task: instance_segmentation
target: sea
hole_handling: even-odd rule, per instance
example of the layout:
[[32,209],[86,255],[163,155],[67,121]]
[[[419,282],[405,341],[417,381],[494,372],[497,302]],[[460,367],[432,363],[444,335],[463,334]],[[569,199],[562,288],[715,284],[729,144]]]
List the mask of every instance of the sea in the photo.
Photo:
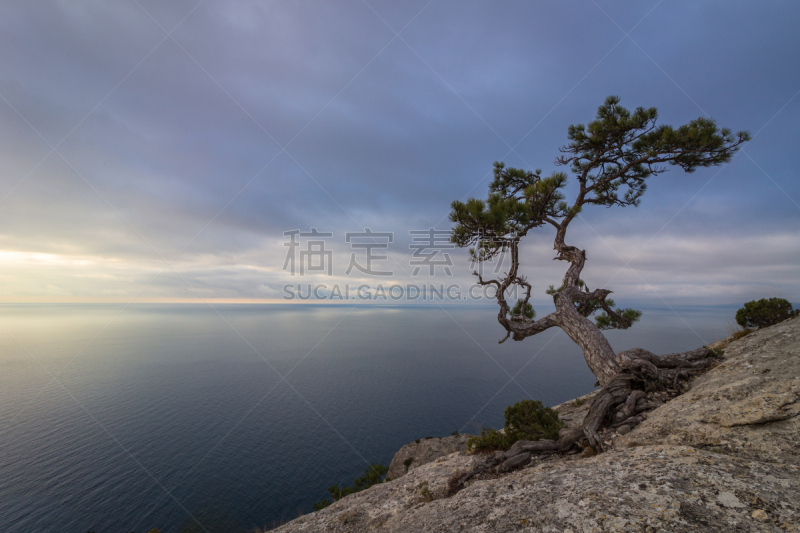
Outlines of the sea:
[[[428,304],[424,305],[204,304],[10,304],[0,305],[0,533],[144,533],[155,527],[163,533],[260,531],[313,510],[313,503],[328,496],[327,487],[359,477],[371,463],[387,465],[399,447],[419,438],[478,432],[482,427],[502,427],[505,407],[523,399],[538,399],[549,407],[592,391],[596,382],[577,347],[557,328],[522,341],[498,343],[505,333],[496,320],[496,307]],[[689,350],[723,338],[737,306],[646,307],[641,321],[629,330],[606,332],[615,351],[639,346],[659,354]]]

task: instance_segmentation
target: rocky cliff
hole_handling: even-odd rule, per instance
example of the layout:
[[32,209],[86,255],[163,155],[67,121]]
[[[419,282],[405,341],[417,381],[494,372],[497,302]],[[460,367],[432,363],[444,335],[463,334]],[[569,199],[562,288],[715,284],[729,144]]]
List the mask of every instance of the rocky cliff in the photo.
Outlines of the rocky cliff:
[[[473,480],[453,495],[449,482],[455,474],[471,469],[481,458],[458,451],[434,459],[438,452],[427,449],[424,459],[409,452],[397,461],[401,467],[411,456],[408,472],[393,480],[347,497],[318,512],[297,519],[277,530],[283,532],[401,532],[448,531],[492,532],[519,531],[575,532],[602,531],[800,531],[800,317],[756,332],[727,346],[723,364],[694,380],[691,390],[648,414],[647,420],[626,434],[612,434],[605,453],[595,456],[546,457],[532,462],[520,471]],[[557,408],[569,425],[579,425],[588,403],[578,406],[572,401]],[[437,444],[444,454],[455,441]]]

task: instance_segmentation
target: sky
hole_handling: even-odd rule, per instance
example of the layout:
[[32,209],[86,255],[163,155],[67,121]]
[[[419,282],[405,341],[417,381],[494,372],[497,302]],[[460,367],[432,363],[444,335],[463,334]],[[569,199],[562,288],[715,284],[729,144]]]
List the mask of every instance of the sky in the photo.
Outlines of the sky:
[[[677,168],[653,178],[639,208],[588,207],[570,227],[566,241],[588,251],[583,277],[591,288],[612,289],[618,304],[719,305],[777,296],[800,303],[800,185],[797,162],[800,109],[800,4],[793,2],[602,1],[466,3],[449,0],[283,2],[198,0],[6,1],[0,8],[0,302],[296,302],[310,284],[328,302],[331,288],[370,286],[360,293],[379,297],[376,286],[454,285],[464,294],[475,279],[465,250],[445,249],[452,200],[486,196],[493,162],[551,173],[570,124],[589,122],[607,95],[618,95],[625,107],[658,107],[660,123],[678,125],[704,115],[735,131],[748,130],[754,137],[728,164],[687,174]],[[553,261],[553,232],[544,227],[526,238],[520,254],[537,302],[547,302],[546,286],[560,283],[565,264]],[[312,230],[331,236],[293,238],[287,232]],[[438,230],[426,248],[423,233]],[[366,230],[391,236],[357,237]]]

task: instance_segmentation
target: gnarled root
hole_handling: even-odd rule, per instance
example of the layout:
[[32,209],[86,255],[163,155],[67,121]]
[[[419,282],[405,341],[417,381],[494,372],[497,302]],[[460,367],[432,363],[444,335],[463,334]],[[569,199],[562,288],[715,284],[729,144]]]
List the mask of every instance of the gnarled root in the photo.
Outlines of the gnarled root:
[[508,451],[498,451],[493,455],[487,457],[484,461],[468,472],[450,481],[455,490],[460,490],[469,479],[484,472],[503,473],[519,468],[530,461],[535,454],[555,454],[578,453],[582,448],[577,444],[585,436],[580,428],[565,428],[560,431],[558,440],[516,441]]
[[684,383],[696,375],[705,372],[717,364],[718,360],[711,356],[708,348],[702,348],[688,352],[658,356],[640,348],[636,348],[622,352],[617,355],[617,362],[621,370],[595,397],[583,424],[583,430],[590,445],[599,452],[603,451],[604,445],[600,433],[610,433],[624,425],[631,429],[646,418],[646,413],[683,392]]
[[581,428],[563,428],[557,440],[517,441],[508,451],[498,451],[468,472],[453,477],[450,482],[453,493],[463,488],[465,483],[473,477],[484,472],[499,473],[511,471],[528,463],[534,455],[579,453],[583,448],[591,447],[597,452],[602,452],[604,448],[603,435],[614,432],[624,425],[631,429],[646,419],[646,412],[653,410],[665,402],[682,393],[685,382],[694,376],[710,369],[718,363],[706,347],[688,352],[657,356],[643,349],[636,348],[617,354],[617,362],[621,370],[594,398]]

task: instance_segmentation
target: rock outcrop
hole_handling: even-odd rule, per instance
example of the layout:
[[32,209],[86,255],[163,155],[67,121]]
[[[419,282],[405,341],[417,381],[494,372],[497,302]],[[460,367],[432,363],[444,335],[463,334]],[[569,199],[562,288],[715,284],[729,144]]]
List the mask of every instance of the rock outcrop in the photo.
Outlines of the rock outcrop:
[[[800,387],[800,317],[751,334],[727,347],[723,364],[694,381],[690,391],[649,413],[646,420],[629,432],[612,434],[605,453],[593,457],[539,458],[519,470],[504,475],[488,475],[470,480],[463,489],[453,494],[451,480],[461,472],[472,470],[483,458],[456,452],[414,468],[399,478],[347,497],[318,512],[303,516],[277,530],[283,532],[406,532],[451,531],[492,532],[519,531],[576,532],[593,531],[800,531]],[[557,407],[570,426],[580,424],[582,406],[573,401]]]
[[419,439],[402,447],[395,455],[390,464],[386,477],[393,480],[401,477],[411,470],[447,455],[457,452],[467,453],[467,440],[472,435],[462,434],[439,438],[429,438]]
[[800,354],[800,319],[796,318],[755,332],[728,345],[725,350],[725,362],[695,380],[690,391],[674,399],[665,406],[650,413],[647,420],[630,433],[614,442],[615,447],[652,444],[681,444],[766,462],[779,462],[800,465]]

